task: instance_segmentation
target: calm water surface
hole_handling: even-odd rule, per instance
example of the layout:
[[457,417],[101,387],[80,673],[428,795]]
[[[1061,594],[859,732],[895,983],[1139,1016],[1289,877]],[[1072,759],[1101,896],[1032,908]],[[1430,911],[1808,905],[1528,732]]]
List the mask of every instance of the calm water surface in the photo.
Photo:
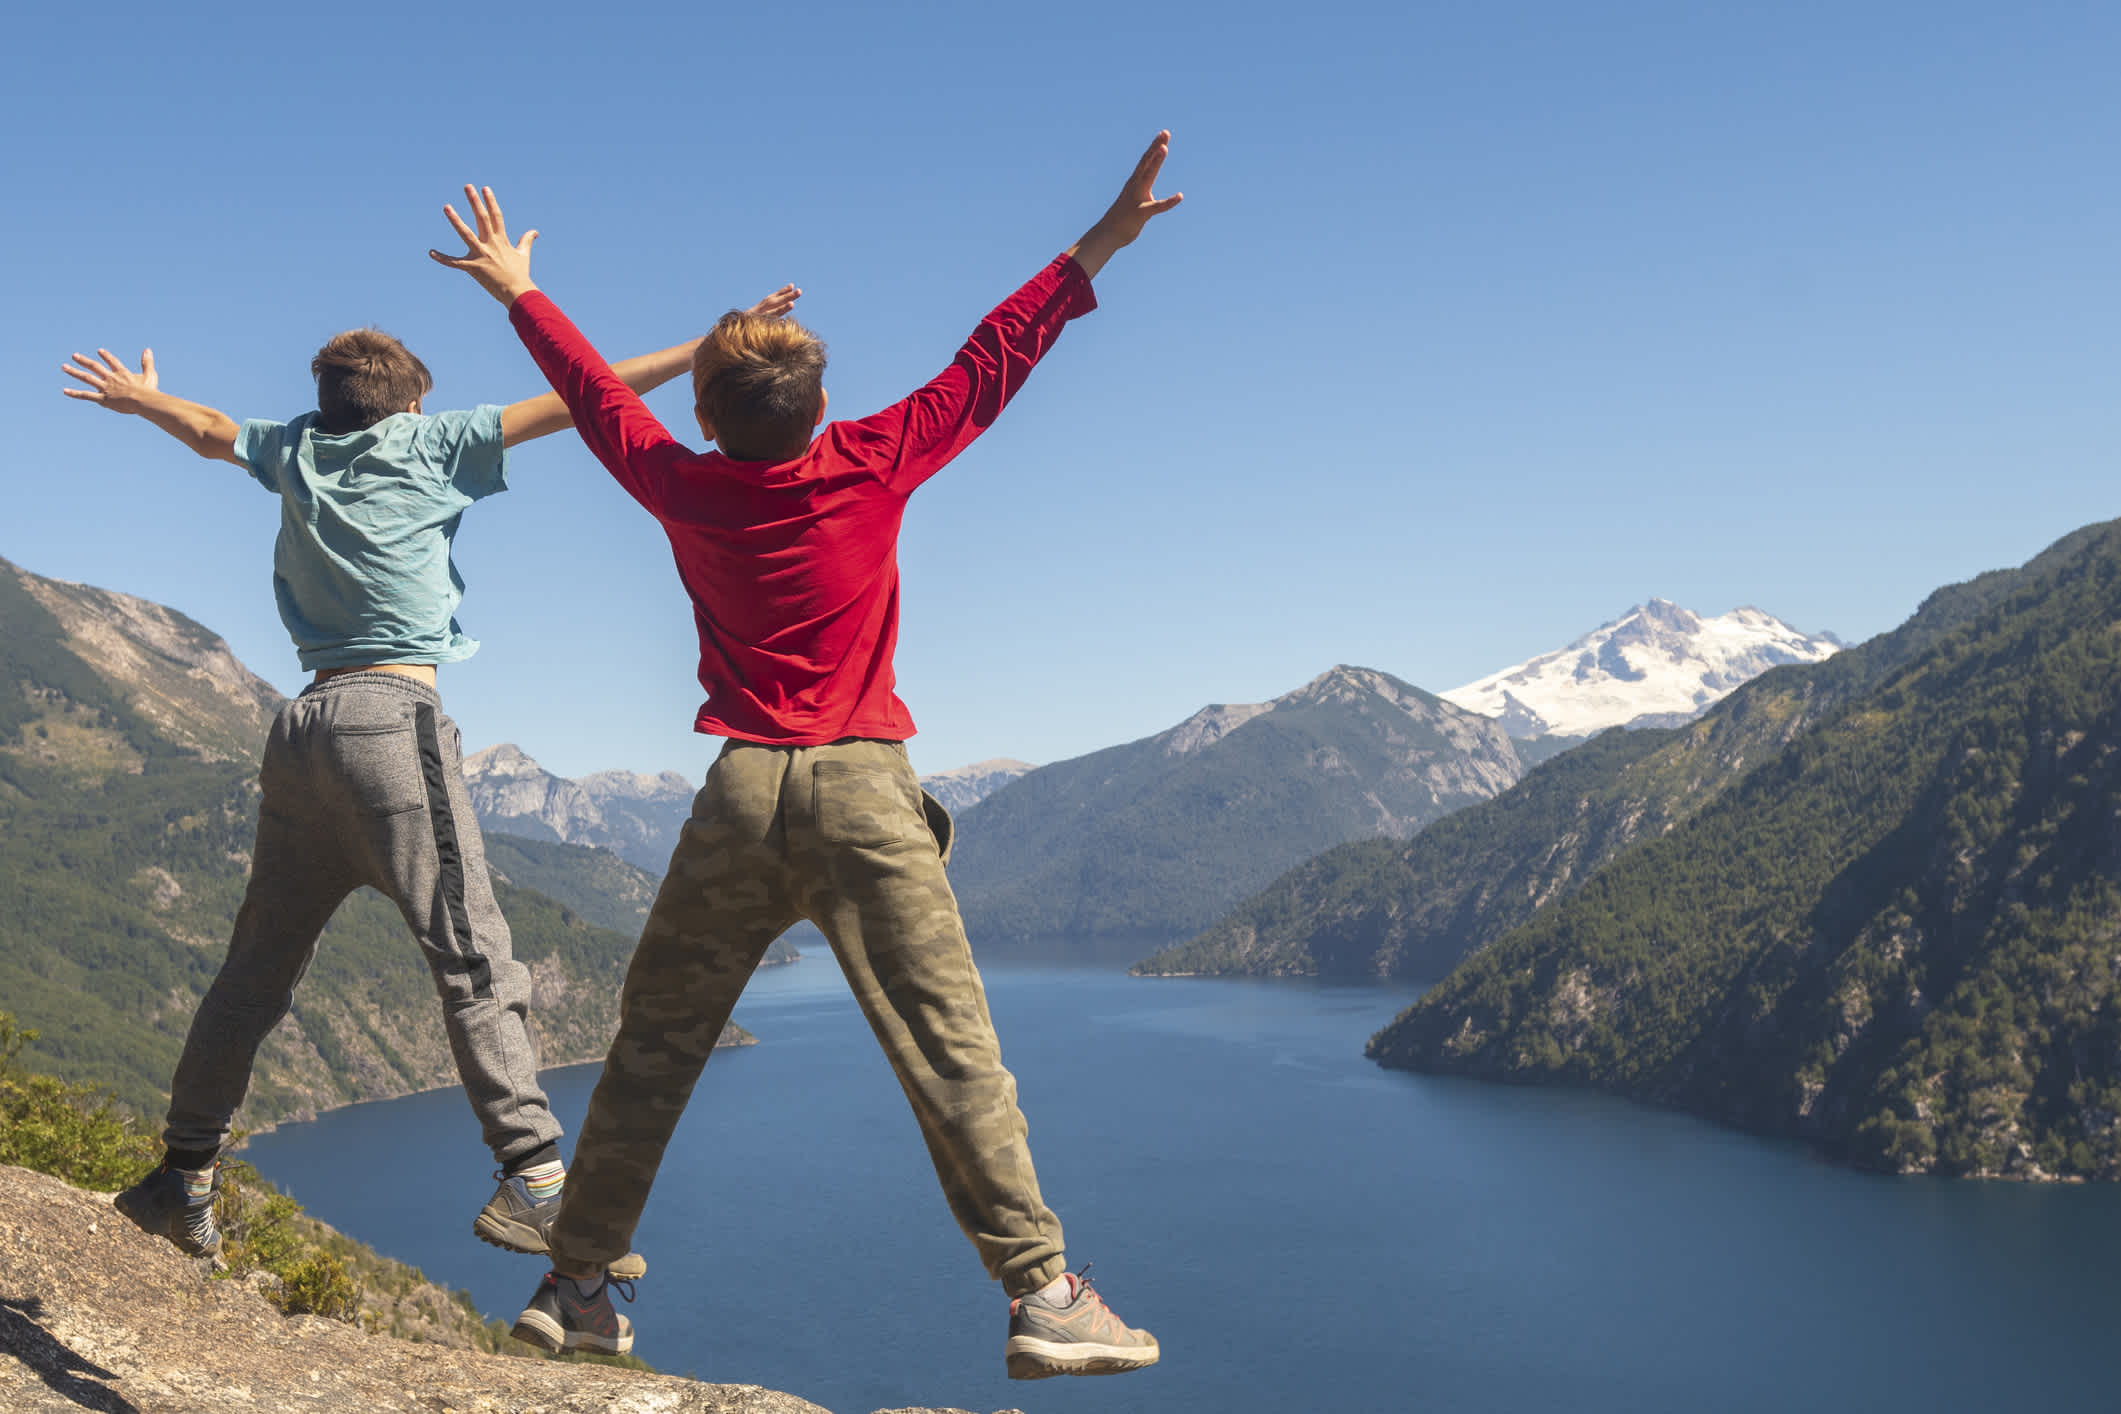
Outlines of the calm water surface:
[[[662,1371],[789,1390],[842,1414],[905,1406],[1264,1414],[1311,1410],[1557,1411],[2008,1411],[2121,1407],[2111,1352],[2121,1258],[2121,1188],[1880,1179],[1825,1166],[1803,1151],[1594,1096],[1507,1089],[1384,1072],[1361,1058],[1361,1046],[1412,994],[1293,983],[1142,981],[1103,971],[988,969],[991,1008],[1022,1092],[1045,1193],[1116,1311],[1159,1334],[1164,1363],[1134,1376],[1015,1384],[1001,1375],[1006,1308],[947,1215],[910,1113],[827,955],[759,973],[737,1016],[763,1044],[717,1055],[700,1083],[635,1242],[651,1267],[632,1308],[640,1354]],[[461,1094],[445,1091],[344,1110],[255,1139],[247,1156],[318,1215],[512,1319],[544,1270],[538,1261],[485,1248],[468,1234],[491,1168]],[[576,1066],[544,1077],[570,1135],[578,1126],[596,1069]]]

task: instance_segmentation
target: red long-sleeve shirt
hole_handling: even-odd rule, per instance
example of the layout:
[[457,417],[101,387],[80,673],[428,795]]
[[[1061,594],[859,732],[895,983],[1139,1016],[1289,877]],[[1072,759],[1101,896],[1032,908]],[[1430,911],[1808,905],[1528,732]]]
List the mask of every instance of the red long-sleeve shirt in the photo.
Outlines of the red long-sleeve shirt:
[[698,732],[778,745],[817,745],[851,736],[903,741],[916,729],[893,688],[898,609],[897,535],[907,497],[991,424],[1067,321],[1097,307],[1089,278],[1064,254],[988,314],[945,371],[911,396],[866,419],[828,424],[799,458],[777,463],[736,461],[716,451],[696,454],[676,441],[550,299],[535,290],[513,302],[510,320],[600,462],[664,528],[693,606],[700,640],[699,681],[709,694],[694,722]]

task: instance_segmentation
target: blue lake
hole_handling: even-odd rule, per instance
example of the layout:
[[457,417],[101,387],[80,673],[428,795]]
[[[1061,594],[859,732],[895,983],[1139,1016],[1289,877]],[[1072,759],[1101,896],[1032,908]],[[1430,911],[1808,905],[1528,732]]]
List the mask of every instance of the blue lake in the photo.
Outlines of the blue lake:
[[[1027,1112],[1044,1192],[1116,1311],[1159,1335],[1163,1364],[1132,1376],[1016,1384],[1001,1374],[1007,1308],[949,1218],[906,1104],[827,954],[759,973],[736,1016],[763,1044],[717,1055],[695,1093],[635,1242],[651,1266],[633,1307],[639,1354],[664,1372],[785,1389],[843,1414],[906,1406],[1261,1414],[1306,1410],[1558,1411],[1972,1411],[2113,1408],[2119,1401],[2110,1352],[2121,1276],[2121,1188],[1882,1179],[1827,1166],[1802,1150],[1591,1095],[1500,1088],[1386,1072],[1361,1057],[1362,1042],[1412,998],[1407,990],[1284,983],[1145,981],[1106,971],[987,968],[990,1003]],[[340,1111],[254,1139],[246,1156],[320,1217],[472,1295],[487,1314],[512,1319],[544,1268],[470,1237],[491,1166],[460,1093],[442,1091]],[[573,1133],[597,1072],[590,1065],[546,1073],[557,1113]]]

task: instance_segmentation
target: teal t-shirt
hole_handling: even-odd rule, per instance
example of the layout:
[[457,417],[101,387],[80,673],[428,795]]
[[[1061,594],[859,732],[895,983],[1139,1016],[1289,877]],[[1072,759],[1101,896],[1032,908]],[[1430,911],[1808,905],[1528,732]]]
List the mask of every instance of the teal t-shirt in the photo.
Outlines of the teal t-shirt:
[[274,588],[279,611],[305,670],[387,663],[441,663],[465,660],[478,649],[453,618],[465,586],[450,554],[462,513],[471,503],[506,489],[500,406],[484,404],[470,411],[392,415],[359,432],[331,436],[314,431],[314,412],[284,424],[252,419],[241,426],[233,450],[259,483],[282,498],[282,518],[274,554]]

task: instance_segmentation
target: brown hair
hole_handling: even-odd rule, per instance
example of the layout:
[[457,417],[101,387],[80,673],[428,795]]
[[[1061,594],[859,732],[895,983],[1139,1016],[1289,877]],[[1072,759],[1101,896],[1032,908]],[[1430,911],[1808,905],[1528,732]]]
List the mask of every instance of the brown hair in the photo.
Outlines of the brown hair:
[[330,436],[362,430],[391,415],[404,412],[434,386],[428,368],[397,339],[377,328],[363,328],[344,332],[329,339],[312,360],[311,368],[317,384],[318,413],[316,429]]
[[692,363],[696,408],[726,455],[741,460],[779,459],[801,452],[817,419],[827,347],[810,330],[790,319],[761,317],[738,310],[725,314],[696,349]]

